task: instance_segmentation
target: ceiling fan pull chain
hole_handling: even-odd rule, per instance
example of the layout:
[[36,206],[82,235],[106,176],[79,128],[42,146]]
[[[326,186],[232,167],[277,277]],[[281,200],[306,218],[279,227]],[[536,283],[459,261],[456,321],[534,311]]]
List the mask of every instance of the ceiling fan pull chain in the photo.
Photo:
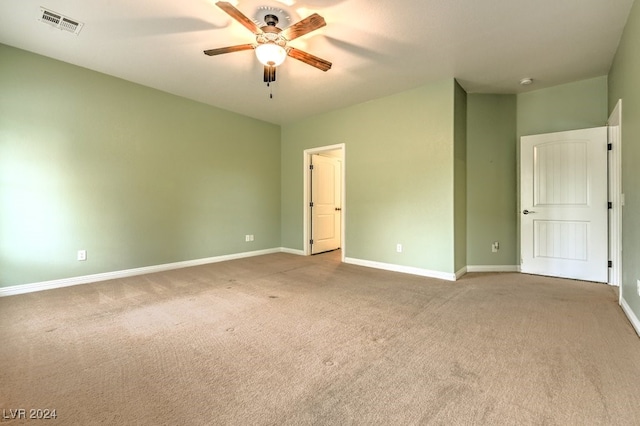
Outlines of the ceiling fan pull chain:
[[272,83],[276,81],[275,67],[273,66],[268,66],[268,65],[264,67],[264,80],[266,83],[270,90],[269,95],[270,99],[274,98],[273,97],[271,82]]

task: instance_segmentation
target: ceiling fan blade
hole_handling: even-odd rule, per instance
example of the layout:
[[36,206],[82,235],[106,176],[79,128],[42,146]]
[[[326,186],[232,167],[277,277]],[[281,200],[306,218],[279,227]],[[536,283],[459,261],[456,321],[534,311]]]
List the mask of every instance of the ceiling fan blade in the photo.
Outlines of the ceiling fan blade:
[[316,56],[295,48],[289,46],[288,51],[288,56],[301,61],[319,69],[325,72],[332,68],[332,63]]
[[315,13],[287,28],[282,31],[281,34],[284,38],[290,41],[295,39],[317,29],[322,27],[326,25],[325,19],[316,13]]
[[266,83],[275,82],[276,80],[276,67],[272,66],[265,65],[264,68],[264,82]]
[[238,45],[206,50],[204,52],[205,55],[213,56],[222,54],[235,52],[239,51],[250,50],[254,48],[254,44],[241,44],[243,45]]
[[262,33],[256,23],[255,23],[230,3],[223,1],[219,1],[215,4],[219,7],[229,15],[255,34]]

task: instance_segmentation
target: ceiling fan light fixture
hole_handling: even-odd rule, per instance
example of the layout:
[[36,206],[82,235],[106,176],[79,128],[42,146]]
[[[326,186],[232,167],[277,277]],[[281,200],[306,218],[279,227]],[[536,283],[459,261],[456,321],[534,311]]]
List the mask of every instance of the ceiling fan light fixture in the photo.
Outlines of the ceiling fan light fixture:
[[261,63],[267,66],[271,66],[276,67],[282,64],[286,58],[287,54],[286,50],[281,46],[273,42],[268,42],[263,44],[259,44],[255,49],[256,56]]

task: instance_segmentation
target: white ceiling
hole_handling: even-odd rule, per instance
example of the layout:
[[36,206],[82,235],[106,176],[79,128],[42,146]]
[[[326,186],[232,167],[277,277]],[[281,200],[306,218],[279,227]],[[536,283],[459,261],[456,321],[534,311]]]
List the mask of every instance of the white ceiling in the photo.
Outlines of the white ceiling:
[[[254,42],[255,38],[249,31],[218,8],[212,0],[0,0],[0,42],[266,121],[284,124],[318,113],[361,102],[454,76],[469,93],[517,93],[603,75],[608,72],[633,0],[345,0],[241,0],[232,4],[252,19],[261,5],[280,8],[292,16],[292,24],[316,11],[328,22],[325,27],[290,42],[292,46],[333,62],[333,68],[326,73],[289,57],[278,69],[272,100],[262,78],[262,67],[251,50],[210,57],[203,54],[202,50]],[[56,29],[39,21],[41,6],[82,22],[84,26],[78,35]],[[534,78],[534,85],[523,87],[517,83],[524,77]]]

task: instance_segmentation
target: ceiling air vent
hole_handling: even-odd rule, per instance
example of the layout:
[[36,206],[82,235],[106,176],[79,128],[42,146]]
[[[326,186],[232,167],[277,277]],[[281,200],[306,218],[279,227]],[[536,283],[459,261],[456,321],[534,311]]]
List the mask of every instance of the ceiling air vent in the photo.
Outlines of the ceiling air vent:
[[61,30],[64,30],[78,35],[84,24],[77,21],[56,12],[55,12],[42,8],[40,8],[41,14],[38,20]]

